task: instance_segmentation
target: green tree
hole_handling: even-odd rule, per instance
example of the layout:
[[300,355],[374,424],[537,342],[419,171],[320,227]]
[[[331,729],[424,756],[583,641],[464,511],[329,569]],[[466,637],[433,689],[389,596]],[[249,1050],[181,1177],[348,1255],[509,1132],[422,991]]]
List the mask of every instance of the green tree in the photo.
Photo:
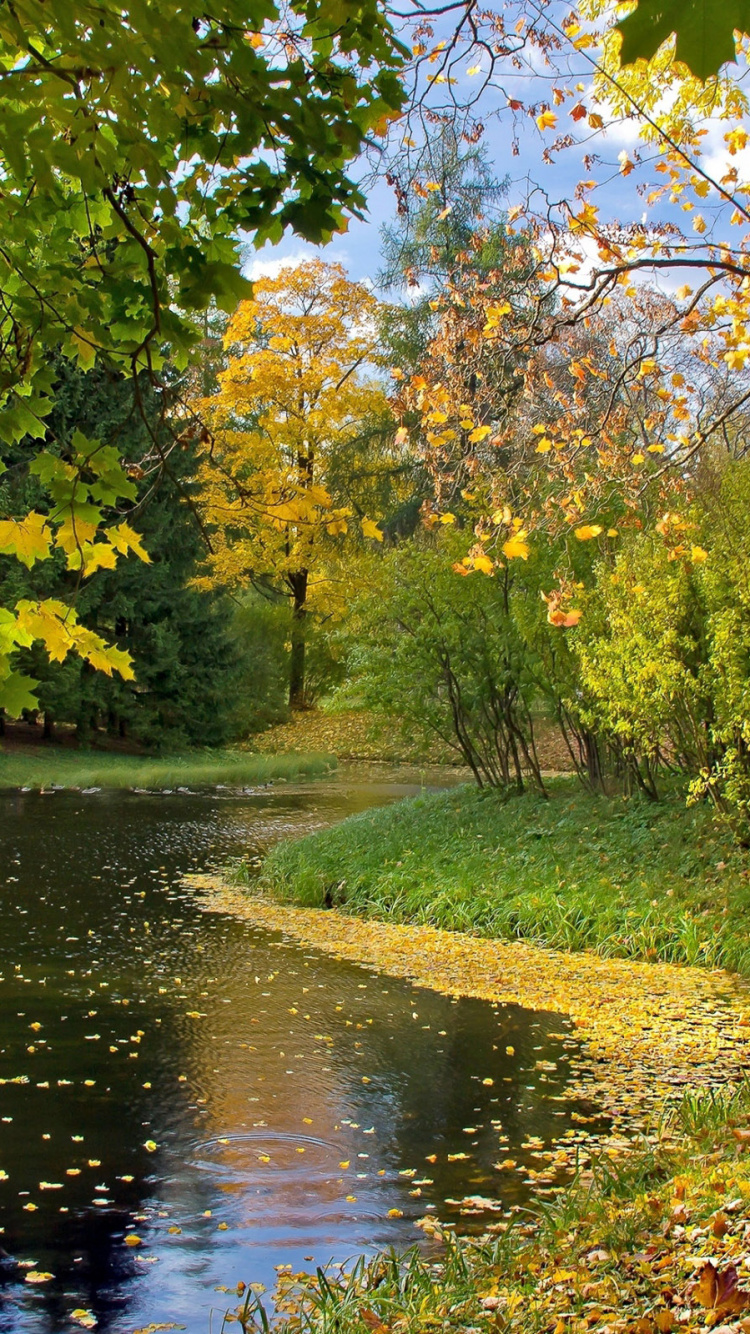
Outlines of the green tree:
[[[0,558],[0,600],[7,603],[23,598],[54,598],[66,602],[75,597],[81,624],[131,655],[137,676],[133,682],[110,678],[72,656],[61,663],[50,663],[38,645],[21,651],[20,664],[38,683],[37,697],[49,730],[53,720],[76,723],[84,739],[102,727],[150,745],[219,744],[227,740],[236,724],[235,701],[240,684],[239,653],[231,630],[232,608],[216,596],[189,586],[205,548],[193,506],[191,475],[195,467],[196,442],[187,438],[162,467],[158,455],[159,438],[165,434],[164,405],[146,382],[141,386],[144,414],[126,415],[130,395],[127,383],[100,370],[82,372],[62,357],[55,364],[55,401],[47,423],[56,448],[62,455],[77,428],[94,437],[117,437],[122,460],[142,460],[149,446],[156,452],[149,472],[133,462],[140,528],[150,550],[150,563],[124,561],[83,584],[76,597],[76,573],[68,570],[61,554],[28,570],[7,557]],[[20,512],[44,500],[25,466],[22,446],[0,484],[5,511]]]
[[526,600],[519,569],[507,566],[490,578],[480,575],[463,579],[450,562],[464,547],[452,534],[404,543],[373,564],[366,594],[355,606],[349,632],[353,642],[349,663],[353,686],[370,708],[400,720],[409,740],[439,737],[472,771],[478,785],[523,790],[527,778],[543,792],[544,788],[534,743],[532,707],[539,693],[534,657],[519,624],[517,602]]
[[[365,201],[345,170],[367,136],[398,110],[403,96],[396,73],[402,53],[375,0],[293,0],[282,7],[268,0],[218,0],[208,8],[179,0],[16,0],[0,6],[0,133],[3,186],[0,198],[0,269],[3,300],[0,318],[0,441],[25,445],[30,463],[53,501],[45,509],[0,519],[0,550],[31,566],[61,550],[69,567],[85,577],[139,546],[127,522],[110,523],[112,508],[138,499],[111,443],[77,436],[65,459],[44,449],[54,387],[49,353],[57,349],[86,370],[96,365],[131,376],[137,400],[141,374],[158,384],[167,363],[183,367],[201,334],[194,317],[213,301],[229,310],[248,289],[239,272],[239,235],[246,230],[260,244],[291,227],[310,240],[326,240]],[[71,608],[49,599],[0,610],[0,701],[13,711],[31,701],[28,681],[12,667],[14,651],[39,640],[58,658],[76,651],[92,665],[131,675],[129,659],[80,627]]]
[[504,254],[503,212],[508,180],[498,180],[484,145],[462,146],[452,126],[445,126],[423,149],[416,163],[409,164],[409,171],[417,177],[409,191],[400,185],[399,166],[394,163],[389,174],[398,196],[398,220],[381,228],[382,268],[378,275],[378,284],[383,291],[403,294],[403,302],[381,308],[381,332],[391,361],[404,375],[418,371],[438,321],[430,301],[445,284],[460,282],[462,271],[468,267],[486,276],[502,265]]

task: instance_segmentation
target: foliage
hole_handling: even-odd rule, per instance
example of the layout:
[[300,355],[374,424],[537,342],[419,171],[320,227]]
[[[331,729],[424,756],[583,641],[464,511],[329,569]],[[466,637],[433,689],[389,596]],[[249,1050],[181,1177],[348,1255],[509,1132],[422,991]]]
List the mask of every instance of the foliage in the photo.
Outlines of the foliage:
[[[514,153],[534,133],[541,137],[540,156],[547,165],[580,148],[589,175],[557,200],[534,177],[506,215],[504,260],[490,282],[480,263],[447,275],[435,302],[440,316],[429,353],[403,386],[396,405],[434,479],[438,513],[455,512],[458,495],[471,507],[478,540],[467,559],[501,557],[507,540],[506,508],[537,541],[568,523],[585,532],[601,528],[614,496],[650,527],[664,509],[684,511],[697,473],[716,442],[746,427],[748,334],[747,279],[748,222],[741,153],[746,144],[745,43],[737,47],[741,69],[702,85],[665,45],[649,60],[622,67],[615,13],[603,0],[585,0],[561,22],[543,7],[530,15],[522,3],[506,5],[503,21],[508,43],[493,40],[490,16],[458,24],[450,39],[424,22],[415,29],[412,103],[409,110],[398,186],[404,209],[440,186],[429,174],[429,127],[438,123],[480,146],[490,117],[511,121]],[[600,192],[617,169],[605,145],[597,153],[596,140],[628,120],[637,146],[620,152],[617,218],[607,221]],[[651,19],[684,35],[703,5],[675,8],[643,0],[620,26],[630,34]],[[665,271],[677,278],[668,296],[647,284]],[[703,150],[704,139],[717,131],[723,142],[711,162]],[[733,53],[732,21],[742,27],[740,8],[723,16]],[[470,250],[480,253],[486,233],[477,225]],[[509,92],[526,73],[529,91]],[[706,49],[725,28],[715,23]]]
[[401,295],[401,302],[382,306],[379,319],[385,356],[401,376],[418,373],[437,321],[434,299],[446,281],[454,280],[465,267],[487,274],[502,263],[504,244],[501,208],[508,184],[496,178],[483,145],[468,146],[460,142],[451,126],[443,126],[425,145],[425,172],[430,188],[420,185],[414,199],[401,185],[398,156],[387,176],[397,196],[397,221],[381,229],[382,268],[377,279],[380,289]]
[[637,7],[617,25],[623,39],[620,55],[623,64],[631,64],[640,59],[651,59],[663,43],[675,36],[674,57],[685,64],[693,74],[704,81],[718,74],[721,65],[736,58],[735,29],[746,34],[750,28],[750,9],[745,0],[735,0],[729,4],[715,0],[689,0],[678,3],[674,0],[638,0]]
[[[136,497],[113,443],[76,435],[64,457],[45,447],[51,399],[50,354],[56,349],[80,365],[162,379],[166,353],[182,368],[198,336],[193,317],[214,300],[228,310],[248,288],[238,269],[238,231],[250,231],[258,242],[279,238],[287,225],[313,240],[324,239],[365,202],[345,171],[364,139],[396,112],[403,98],[395,72],[401,53],[374,0],[278,6],[259,0],[251,14],[244,0],[221,0],[204,16],[181,0],[89,1],[79,4],[21,0],[0,12],[2,162],[3,310],[0,325],[0,439],[8,446],[24,440],[32,466],[51,500],[47,508],[0,520],[0,548],[30,566],[59,552],[83,578],[131,551],[144,558],[138,538],[120,511]],[[1,610],[0,701],[13,712],[30,703],[31,683],[13,668],[14,651],[40,640],[54,661],[74,652],[95,668],[132,677],[130,659],[81,626],[74,610],[54,598]]]
[[543,786],[535,748],[531,708],[536,692],[532,660],[514,615],[519,583],[507,569],[494,578],[465,583],[447,559],[455,543],[447,536],[443,541],[404,545],[385,555],[373,569],[367,590],[353,614],[350,669],[355,689],[369,707],[402,720],[406,734],[429,741],[437,737],[470,767],[478,784],[523,789],[525,774],[541,790]]
[[667,760],[693,775],[711,763],[710,725],[712,712],[707,666],[705,611],[698,584],[700,568],[689,561],[671,560],[668,545],[658,536],[650,536],[629,543],[610,564],[599,565],[595,587],[586,603],[586,613],[575,633],[574,654],[580,670],[580,688],[586,702],[582,711],[592,730],[611,740],[621,753],[625,768],[645,790],[655,796],[656,770]]
[[286,901],[321,907],[327,896],[353,914],[442,927],[506,939],[524,939],[561,950],[592,950],[607,957],[644,958],[730,968],[749,976],[747,855],[714,825],[706,807],[684,808],[684,790],[669,790],[659,806],[641,798],[594,797],[560,779],[549,781],[549,801],[531,794],[502,801],[496,793],[463,788],[430,795],[351,817],[337,827],[273,849],[265,862],[261,883]]
[[[17,667],[38,681],[36,697],[49,725],[55,720],[76,723],[83,737],[103,725],[114,733],[127,734],[148,745],[217,745],[227,740],[232,730],[231,710],[239,679],[237,655],[225,626],[227,611],[217,596],[186,587],[203,552],[203,541],[194,513],[190,475],[195,466],[195,441],[172,453],[165,471],[155,460],[149,473],[135,463],[150,447],[166,443],[160,401],[145,381],[140,385],[143,413],[128,415],[130,391],[125,382],[98,369],[84,372],[60,356],[55,362],[54,404],[48,421],[59,453],[63,455],[78,429],[90,437],[117,438],[120,455],[134,470],[133,487],[142,535],[150,550],[150,562],[123,562],[76,589],[77,574],[69,572],[61,555],[27,570],[8,558],[0,560],[0,604],[13,605],[21,599],[56,598],[64,606],[76,595],[77,613],[85,629],[106,639],[134,663],[135,683],[108,679],[69,656],[63,663],[49,663],[39,646],[21,651]],[[45,502],[35,477],[28,474],[24,449],[20,446],[10,452],[0,494],[6,513],[21,514]]]
[[344,600],[342,556],[353,518],[365,539],[382,540],[382,531],[362,506],[371,496],[373,474],[390,472],[400,449],[389,440],[376,447],[387,412],[382,388],[361,375],[362,368],[370,369],[376,356],[374,319],[377,302],[366,288],[347,279],[342,267],[315,260],[256,283],[253,301],[242,303],[230,322],[225,339],[230,354],[228,366],[219,377],[219,392],[201,404],[213,431],[200,468],[201,508],[213,536],[204,586],[243,587],[250,583],[273,598],[286,597],[292,605],[289,698],[293,706],[305,705],[305,648],[307,620],[312,609],[332,615]]

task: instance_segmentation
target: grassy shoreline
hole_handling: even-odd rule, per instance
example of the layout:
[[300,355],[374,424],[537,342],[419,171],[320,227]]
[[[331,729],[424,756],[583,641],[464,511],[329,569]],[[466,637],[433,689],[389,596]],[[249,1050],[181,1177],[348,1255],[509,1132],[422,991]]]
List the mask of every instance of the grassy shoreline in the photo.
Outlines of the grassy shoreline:
[[337,762],[333,756],[321,754],[262,755],[239,751],[208,751],[156,757],[122,755],[50,748],[0,750],[0,790],[48,790],[56,788],[83,789],[133,789],[162,790],[182,787],[203,788],[254,786],[276,781],[286,781],[323,776],[335,769]]
[[[415,1248],[400,1257],[390,1253],[362,1258],[349,1274],[283,1275],[274,1299],[280,1328],[317,1334],[404,1334],[418,1329],[522,1334],[668,1334],[673,1330],[721,1329],[721,1334],[745,1334],[750,1325],[747,1238],[750,1227],[750,1157],[738,1156],[750,1136],[750,1095],[746,1086],[733,1093],[686,1097],[633,1148],[602,1156],[549,1203],[527,1211],[512,1211],[478,1239],[455,1238],[433,1221],[424,1220],[426,1232],[445,1244],[440,1254],[422,1255]],[[245,1332],[268,1328],[268,1315],[251,1288],[233,1316]]]
[[502,800],[497,794],[464,787],[412,799],[352,816],[333,828],[275,847],[264,862],[259,885],[278,899],[306,906],[341,906],[348,914],[407,923],[426,924],[503,939],[523,939],[558,950],[592,950],[604,956],[722,967],[750,977],[750,853],[734,845],[705,807],[686,808],[681,791],[657,805],[642,799],[591,797],[569,779],[553,781],[549,802],[530,795]]

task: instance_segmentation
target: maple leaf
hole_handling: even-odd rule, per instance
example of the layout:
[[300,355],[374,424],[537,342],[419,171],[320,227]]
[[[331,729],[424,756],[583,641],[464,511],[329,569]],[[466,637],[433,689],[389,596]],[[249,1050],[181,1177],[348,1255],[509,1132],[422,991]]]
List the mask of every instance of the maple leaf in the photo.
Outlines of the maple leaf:
[[150,556],[142,544],[142,540],[139,534],[129,526],[125,521],[114,527],[106,530],[106,537],[113,548],[119,553],[125,555],[131,552],[144,562],[150,563]]
[[364,517],[361,522],[362,531],[364,536],[368,538],[373,538],[379,542],[383,541],[384,535],[377,522],[366,517]]
[[504,555],[509,559],[519,558],[523,560],[528,559],[530,549],[528,544],[524,539],[521,533],[518,533],[508,539],[503,545],[502,550]]
[[567,613],[558,608],[550,606],[547,616],[548,622],[556,627],[569,628],[576,626],[580,622],[583,612],[579,609],[571,609]]
[[37,512],[31,512],[22,519],[9,519],[0,521],[0,553],[13,555],[29,569],[39,560],[43,560],[49,557],[51,549],[52,534],[45,517]]
[[650,60],[665,41],[676,35],[675,54],[677,60],[684,62],[695,76],[704,81],[718,72],[721,65],[736,58],[734,29],[747,33],[750,29],[750,2],[744,0],[685,0],[639,0],[637,8],[616,26],[622,37],[620,60],[623,65],[631,64],[640,59]]
[[737,1268],[732,1264],[719,1271],[710,1259],[702,1266],[691,1295],[699,1304],[721,1316],[738,1313],[745,1309],[750,1301],[750,1293],[740,1288]]

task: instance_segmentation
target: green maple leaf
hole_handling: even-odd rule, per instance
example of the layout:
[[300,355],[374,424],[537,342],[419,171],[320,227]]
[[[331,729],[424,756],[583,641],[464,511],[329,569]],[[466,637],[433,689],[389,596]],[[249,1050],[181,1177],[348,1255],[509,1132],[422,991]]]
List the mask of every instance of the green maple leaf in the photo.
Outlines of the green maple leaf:
[[626,66],[641,58],[650,59],[662,44],[674,34],[676,38],[675,57],[687,65],[693,74],[704,81],[718,72],[721,65],[736,58],[734,30],[746,33],[750,30],[750,0],[639,0],[637,9],[618,24],[616,29],[622,34],[621,63]]
[[0,680],[0,704],[11,717],[19,717],[24,709],[38,709],[38,701],[32,690],[40,683],[16,671],[11,671],[4,679]]

